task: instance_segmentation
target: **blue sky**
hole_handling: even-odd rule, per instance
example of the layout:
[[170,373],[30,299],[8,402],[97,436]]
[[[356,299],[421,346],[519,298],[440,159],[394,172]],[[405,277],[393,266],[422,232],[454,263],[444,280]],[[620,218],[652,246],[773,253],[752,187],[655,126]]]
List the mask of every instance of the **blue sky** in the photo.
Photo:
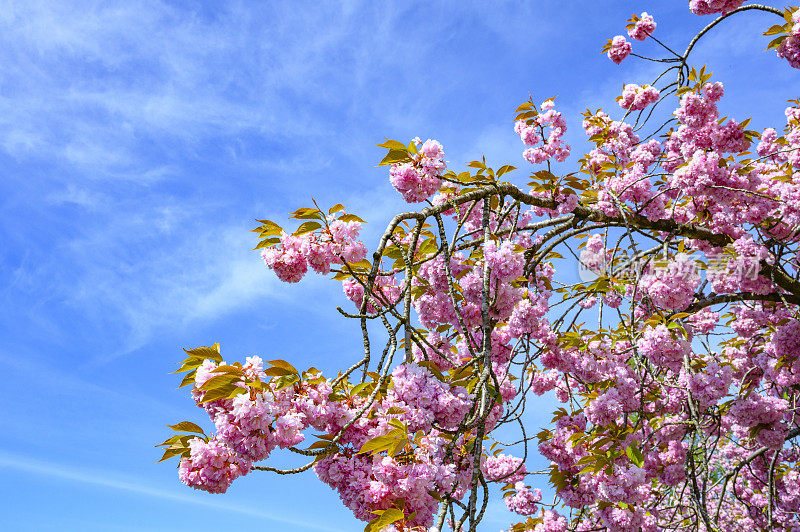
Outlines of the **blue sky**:
[[[126,2],[0,2],[0,238],[0,361],[5,371],[0,396],[7,408],[0,421],[1,527],[5,530],[158,530],[235,529],[348,531],[361,529],[335,495],[311,473],[288,479],[257,473],[240,480],[222,497],[196,492],[178,483],[174,461],[155,465],[160,453],[152,447],[167,436],[165,424],[187,419],[211,426],[170,374],[185,347],[219,342],[228,361],[254,354],[333,372],[359,356],[359,330],[339,319],[334,307],[345,302],[338,283],[311,276],[299,285],[280,285],[251,250],[253,218],[285,219],[286,213],[315,199],[323,206],[341,202],[370,222],[363,233],[368,246],[403,202],[389,186],[385,169],[375,167],[383,138],[439,138],[454,169],[483,154],[494,164],[523,164],[510,117],[530,91],[538,102],[553,95],[567,118],[575,154],[581,147],[580,111],[604,106],[620,117],[614,101],[624,82],[647,83],[657,71],[654,65],[630,58],[618,68],[598,52],[607,38],[623,32],[626,18],[645,9],[657,18],[657,36],[680,48],[710,19],[689,15],[685,2],[570,1],[436,2],[175,2],[130,0]],[[774,22],[769,14],[749,13],[727,23],[698,47],[695,63],[708,63],[727,88],[722,111],[738,119],[754,116],[753,127],[782,126],[784,101],[800,94],[799,75],[764,49],[767,39],[759,33]],[[496,505],[487,517],[487,530],[500,529],[512,518]],[[636,44],[636,52],[653,51],[651,44]],[[275,463],[293,463],[289,457],[275,456]],[[530,415],[532,427],[547,420]]]

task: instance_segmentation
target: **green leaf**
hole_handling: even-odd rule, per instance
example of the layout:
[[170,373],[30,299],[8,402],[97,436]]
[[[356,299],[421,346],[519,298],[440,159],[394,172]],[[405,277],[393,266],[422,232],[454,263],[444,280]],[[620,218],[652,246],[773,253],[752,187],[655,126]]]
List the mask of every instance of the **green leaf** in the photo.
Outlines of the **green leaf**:
[[170,428],[176,431],[187,432],[193,432],[201,434],[205,434],[204,433],[203,429],[195,423],[187,421],[183,421],[175,425],[166,425]]
[[369,261],[365,259],[353,263],[349,263],[350,266],[355,269],[366,269],[366,270],[370,269],[372,265],[371,265]]
[[178,373],[187,371],[195,369],[203,364],[203,359],[198,358],[190,356],[184,362],[181,367],[172,373]]
[[[530,110],[532,111],[523,112],[519,113],[515,118],[515,121],[522,120],[526,120],[531,119],[537,116],[538,116],[538,112],[535,110]],[[529,125],[533,122],[528,122]]]
[[210,347],[206,346],[203,346],[189,350],[183,349],[186,353],[192,356],[203,359],[209,359],[218,362],[222,362],[222,358],[219,352],[219,344],[213,344],[215,345]]
[[385,435],[378,436],[371,439],[364,443],[358,453],[369,453],[374,454],[383,451],[387,451],[396,444],[397,440],[405,436],[403,429],[394,429]]
[[287,361],[280,359],[272,360],[267,362],[276,367],[282,368],[291,372],[291,374],[299,375],[299,371]]
[[394,427],[402,431],[407,434],[407,428],[405,424],[403,422],[398,419],[390,419],[388,423],[389,425]]
[[769,43],[766,49],[769,50],[773,48],[777,48],[788,36],[787,35],[783,35],[776,38]]
[[302,207],[291,213],[291,218],[301,219],[316,218],[319,214],[319,209],[314,209],[307,207]]
[[257,219],[256,221],[266,226],[269,226],[280,227],[279,225],[274,222],[270,220],[263,220]]
[[330,208],[328,212],[328,214],[333,214],[342,210],[345,208],[342,204],[338,203],[337,204]]
[[390,508],[384,511],[377,511],[372,513],[377,513],[378,517],[366,525],[364,532],[379,532],[393,523],[403,519],[404,515],[402,511],[396,508]]
[[268,376],[277,377],[290,375],[294,375],[294,373],[284,368],[276,367],[267,368],[264,372]]
[[600,277],[593,282],[587,287],[587,291],[591,292],[602,293],[606,293],[610,286],[610,281],[608,277]]
[[286,388],[292,385],[300,380],[299,375],[287,375],[285,376],[277,377],[274,382],[274,386],[275,390],[278,390]]
[[633,463],[639,467],[642,467],[644,462],[644,457],[641,451],[636,447],[632,446],[628,446],[625,451],[626,454],[631,461]]
[[316,208],[303,207],[293,212],[290,217],[296,219],[307,219],[324,220],[325,218],[324,214],[320,210]]
[[240,389],[245,390],[232,384],[212,389],[206,392],[203,396],[201,403],[205,403],[216,400],[229,398],[230,395]]
[[312,366],[307,369],[307,370],[302,373],[304,377],[309,374],[315,374],[313,375],[321,374],[320,370]]
[[394,446],[387,452],[391,456],[396,456],[400,454],[404,449],[407,443],[407,438],[401,438],[396,440]]
[[425,368],[435,376],[439,381],[446,382],[446,379],[437,365],[432,361],[423,361],[418,363],[419,366]]
[[540,180],[549,182],[553,182],[558,179],[553,173],[547,170],[541,170],[536,172],[531,176]]
[[[239,375],[243,375],[243,372],[240,366],[232,365],[225,364],[227,365],[221,365],[215,368],[213,372],[216,374],[226,373]],[[238,362],[235,364],[239,364]]]
[[299,226],[297,230],[294,233],[295,236],[298,236],[312,232],[317,229],[321,228],[322,226],[321,224],[315,221],[308,221],[310,222],[305,222]]
[[188,449],[182,448],[174,448],[170,447],[165,450],[161,458],[157,463],[164,461],[175,456],[181,455],[185,453]]
[[319,440],[310,445],[307,449],[308,450],[321,449],[326,448],[332,444],[328,441],[324,440]]
[[402,150],[390,150],[388,154],[382,159],[378,166],[407,162],[411,161],[410,157],[404,146]]
[[269,236],[277,236],[282,235],[283,229],[275,225],[266,225],[259,227],[252,231],[259,232],[259,237],[263,238]]
[[773,25],[767,30],[762,34],[766,36],[772,35],[776,35],[784,32],[784,26],[782,25]]
[[380,144],[376,144],[377,146],[385,148],[391,150],[397,150],[399,151],[407,149],[406,145],[401,142],[395,140],[391,140],[387,138],[385,142]]
[[517,167],[510,165],[503,165],[498,169],[496,174],[498,178],[504,174],[509,172],[515,170]]
[[281,238],[273,237],[272,238],[268,238],[260,241],[257,245],[253,250],[256,250],[268,247],[271,247],[279,243]]
[[330,401],[340,402],[344,400],[348,399],[348,397],[338,392],[334,391],[328,395],[327,400]]
[[215,389],[224,386],[231,385],[232,383],[240,380],[240,376],[231,374],[219,374],[221,375],[216,375],[204,383],[199,389],[205,391]]
[[375,437],[364,443],[358,453],[371,453],[373,454],[385,450],[386,450],[395,444],[396,438],[390,434]]
[[372,382],[365,383],[361,383],[355,386],[351,391],[351,395],[361,395],[368,396],[374,388],[375,384]]
[[346,214],[344,215],[339,217],[338,219],[345,222],[356,221],[363,223],[368,223],[356,215],[352,214]]
[[195,382],[196,370],[193,370],[185,375],[181,382],[179,386],[179,388],[190,384],[194,384]]
[[186,443],[187,441],[196,436],[184,434],[182,435],[175,435],[169,438],[162,443],[154,447],[160,447],[164,446],[169,447],[174,446],[175,443]]

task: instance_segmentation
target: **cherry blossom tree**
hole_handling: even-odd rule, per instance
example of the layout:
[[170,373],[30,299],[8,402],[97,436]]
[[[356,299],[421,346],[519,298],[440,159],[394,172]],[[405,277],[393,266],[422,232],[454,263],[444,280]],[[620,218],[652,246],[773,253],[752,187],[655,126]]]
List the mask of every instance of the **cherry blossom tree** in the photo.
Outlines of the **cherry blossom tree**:
[[[724,86],[705,69],[689,66],[694,45],[719,23],[752,9],[776,14],[776,25],[766,30],[779,57],[800,69],[800,11],[730,0],[690,0],[692,13],[718,16],[680,54],[656,38],[656,21],[646,13],[631,17],[625,35],[610,39],[604,50],[615,64],[635,54],[631,41],[653,39],[664,51],[664,72],[649,85],[627,84],[618,100],[620,120],[600,111],[584,113],[582,125],[593,148],[575,162],[576,172],[565,173],[557,167],[573,156],[564,138],[568,123],[552,99],[519,105],[514,127],[532,170],[525,186],[509,181],[516,167],[491,168],[478,159],[459,172],[448,167],[443,146],[435,140],[384,141],[390,183],[413,208],[395,215],[370,253],[358,236],[364,221],[341,205],[302,207],[290,215],[301,223],[293,231],[266,219],[255,230],[264,262],[283,282],[297,283],[311,270],[340,282],[352,306],[337,310],[363,332],[363,355],[333,377],[311,368],[301,371],[285,360],[224,362],[217,345],[190,349],[180,369],[194,401],[212,418],[212,435],[188,420],[171,427],[179,433],[164,441],[164,459],[179,456],[179,478],[190,487],[222,494],[236,478],[259,470],[287,475],[312,469],[371,530],[477,530],[496,485],[510,511],[523,516],[512,531],[800,530],[799,420],[800,364],[800,101],[789,102],[785,124],[759,132],[746,129],[749,121],[719,118]],[[561,403],[548,428],[526,426],[523,415],[545,393]],[[288,471],[269,466],[269,454],[279,447],[307,457],[307,464]],[[526,465],[537,452],[551,464],[537,472]],[[664,124],[657,110],[678,104]],[[567,274],[580,264],[580,282]],[[543,501],[542,490],[556,494],[552,501]]]

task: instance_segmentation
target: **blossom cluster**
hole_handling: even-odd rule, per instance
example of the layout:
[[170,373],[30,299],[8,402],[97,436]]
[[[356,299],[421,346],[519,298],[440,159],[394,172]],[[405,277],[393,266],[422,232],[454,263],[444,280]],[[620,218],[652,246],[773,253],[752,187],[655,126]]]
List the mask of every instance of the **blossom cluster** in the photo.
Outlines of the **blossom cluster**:
[[620,64],[625,59],[629,56],[632,51],[632,45],[621,35],[616,35],[611,41],[610,46],[607,52],[609,59],[616,64]]
[[317,273],[324,274],[331,272],[331,264],[355,263],[364,259],[367,252],[365,245],[358,238],[362,224],[357,221],[345,221],[329,216],[325,228],[319,231],[300,235],[295,235],[283,232],[280,237],[280,244],[263,250],[262,257],[265,264],[274,271],[280,280],[291,283],[299,282],[310,268]]
[[718,14],[716,13],[725,14],[738,8],[743,4],[744,0],[690,0],[689,4],[689,8],[692,13],[699,15]]
[[[250,472],[254,463],[268,459],[275,449],[294,448],[306,439],[305,430],[310,427],[332,438],[341,435],[338,443],[313,466],[319,478],[335,489],[357,518],[369,521],[374,518],[373,512],[387,509],[399,498],[406,500],[407,526],[430,526],[438,501],[430,494],[445,491],[460,499],[471,484],[471,459],[465,452],[455,463],[446,461],[449,440],[444,430],[454,430],[473,407],[473,400],[463,387],[448,385],[422,366],[412,363],[400,364],[391,374],[389,391],[372,403],[364,395],[336,392],[328,380],[314,372],[295,377],[289,387],[268,376],[273,373],[259,357],[249,357],[244,365],[231,365],[206,358],[196,370],[192,395],[213,421],[216,431],[210,438],[193,437],[188,444],[189,450],[180,462],[179,477],[186,485],[212,493],[224,493],[235,479]],[[509,455],[482,459],[488,482],[504,482],[525,477],[525,467],[520,459]],[[233,398],[205,400],[208,393],[213,393],[212,380],[221,378],[233,383]],[[377,453],[366,450],[369,443],[394,436],[402,447],[399,453]],[[368,414],[358,419],[354,414],[365,407]],[[398,427],[403,427],[404,436],[397,435]]]
[[[679,487],[688,481],[685,464],[689,450],[687,425],[693,414],[716,421],[735,438],[723,440],[724,454],[714,458],[718,468],[745,458],[756,445],[780,450],[792,424],[789,402],[764,383],[800,384],[796,346],[800,346],[800,325],[790,320],[759,344],[755,331],[773,324],[764,312],[739,306],[732,326],[738,339],[717,353],[701,353],[692,345],[695,337],[713,332],[721,315],[708,309],[690,310],[699,299],[702,280],[692,253],[699,253],[708,264],[706,283],[717,293],[765,293],[773,288],[759,269],[775,261],[765,245],[741,228],[784,213],[784,227],[800,214],[763,193],[787,197],[799,193],[792,181],[771,182],[768,176],[791,161],[785,149],[800,140],[800,112],[788,108],[786,138],[768,130],[758,148],[764,158],[755,169],[744,172],[738,162],[722,164],[724,158],[750,148],[743,126],[734,120],[720,121],[717,106],[725,91],[720,83],[705,83],[683,95],[675,112],[679,125],[662,141],[641,141],[631,125],[600,112],[585,115],[584,130],[597,144],[584,161],[583,172],[595,177],[596,209],[611,218],[624,211],[644,214],[647,219],[697,223],[731,240],[725,248],[695,239],[684,239],[685,252],[643,257],[635,281],[623,276],[579,302],[582,309],[601,303],[615,309],[628,300],[637,328],[633,338],[599,336],[566,342],[548,319],[555,270],[546,261],[529,269],[526,251],[540,244],[542,237],[520,230],[535,216],[555,216],[561,211],[536,207],[526,211],[509,201],[492,206],[488,215],[489,229],[495,237],[464,252],[444,253],[437,244],[420,253],[419,266],[411,280],[384,268],[372,281],[375,296],[366,308],[371,314],[399,303],[405,290],[411,290],[411,305],[427,333],[409,349],[412,357],[390,374],[391,387],[357,420],[353,413],[365,404],[363,395],[342,403],[325,395],[324,386],[301,383],[290,401],[233,398],[228,405],[215,405],[216,440],[245,464],[265,458],[276,447],[296,445],[308,425],[333,436],[343,431],[337,451],[321,458],[314,467],[320,478],[334,488],[357,517],[366,521],[401,497],[405,502],[403,527],[430,526],[439,503],[430,492],[462,498],[472,487],[469,453],[446,455],[463,435],[458,428],[476,407],[467,387],[449,384],[434,372],[452,372],[476,359],[486,318],[497,324],[491,332],[491,371],[498,381],[497,400],[484,422],[488,434],[502,423],[506,406],[517,398],[524,383],[515,383],[509,374],[520,343],[539,346],[538,366],[531,368],[529,390],[536,394],[552,392],[564,404],[577,395],[586,397],[580,411],[558,417],[553,430],[540,437],[539,452],[552,463],[554,477],[563,479],[556,496],[569,508],[595,508],[586,523],[614,530],[658,530],[658,515],[650,511],[662,495],[656,486]],[[518,457],[502,454],[481,458],[482,478],[514,487],[505,497],[508,510],[563,531],[564,515],[542,508],[540,491],[526,486],[527,467]],[[545,161],[557,154],[566,125],[548,100],[529,121],[519,120],[515,126],[531,162]],[[616,250],[606,248],[606,236],[592,233],[580,254],[581,261],[601,279],[610,276]],[[467,231],[479,231],[484,223],[484,200],[476,200],[444,212]],[[401,423],[411,437],[394,454],[358,452],[368,442],[400,430],[390,422]],[[622,452],[597,454],[598,443],[632,419],[660,420],[659,424],[638,424],[618,442]],[[343,281],[348,298],[361,308],[368,279],[353,277]],[[721,522],[732,523],[742,508],[713,489],[709,501],[721,497]],[[628,108],[637,109],[636,98],[657,99],[646,87],[630,86]],[[786,492],[787,501],[775,512],[790,523],[795,500]],[[533,189],[532,195],[571,205],[563,195],[546,196]],[[736,485],[752,486],[758,474],[747,474]],[[651,321],[672,313],[690,314],[684,319]],[[753,495],[745,503],[763,508],[764,500]],[[775,235],[786,234],[779,221],[768,229]],[[763,519],[750,517],[749,527],[763,526]],[[658,170],[667,174],[659,183],[650,178]],[[279,418],[285,427],[276,441]],[[411,246],[406,234],[399,243]],[[184,469],[200,469],[188,461]],[[238,414],[244,402],[248,415]],[[553,129],[545,141],[545,126]],[[266,404],[282,404],[277,411]]]
[[792,15],[791,26],[788,36],[782,41],[776,50],[778,57],[786,59],[793,68],[800,68],[800,11],[796,10]]
[[[562,163],[569,156],[571,147],[563,141],[563,137],[567,130],[566,121],[561,113],[555,110],[555,105],[553,99],[549,99],[541,104],[541,113],[528,122],[519,119],[515,124],[514,129],[524,144],[529,147],[522,153],[526,160],[532,164],[540,164],[552,159]],[[545,137],[545,128],[549,128],[549,131]]]
[[403,197],[408,203],[416,203],[424,200],[436,193],[441,185],[441,176],[446,169],[443,146],[437,141],[429,139],[423,143],[416,141],[418,148],[418,153],[411,162],[407,162],[392,165],[390,172],[390,181],[392,185]]
[[641,86],[633,84],[626,84],[621,95],[619,102],[620,107],[632,111],[644,110],[648,105],[657,101],[660,94],[658,90],[651,86]]
[[630,38],[640,41],[644,41],[647,37],[652,35],[655,30],[657,25],[653,17],[646,12],[643,12],[639,17],[634,16],[632,22],[629,26],[628,30],[628,34]]
[[[513,129],[524,145],[523,158],[548,169],[534,172],[529,190],[511,189],[497,179],[511,167],[495,171],[476,160],[474,174],[449,172],[438,141],[387,142],[390,184],[411,204],[427,200],[430,206],[403,219],[417,226],[392,224],[365,268],[366,248],[358,238],[362,223],[345,215],[300,212],[296,217],[318,220],[290,235],[265,225],[262,232],[275,240],[261,255],[282,282],[298,282],[310,269],[324,275],[334,269],[363,326],[365,360],[333,380],[314,370],[300,373],[282,361],[264,362],[256,356],[230,365],[216,358],[190,362],[192,396],[214,424],[214,434],[174,440],[180,454],[179,479],[195,488],[218,494],[281,448],[311,456],[313,470],[360,520],[371,521],[390,509],[403,515],[386,529],[406,532],[432,528],[441,504],[465,504],[489,482],[503,487],[507,509],[529,519],[520,525],[534,531],[602,530],[654,532],[707,513],[719,530],[800,530],[799,448],[789,442],[800,433],[797,417],[800,385],[800,325],[796,283],[800,261],[800,101],[785,109],[786,127],[765,129],[751,155],[755,133],[735,119],[720,118],[725,88],[702,72],[690,74],[695,85],[681,87],[671,130],[645,137],[638,126],[600,111],[586,111],[582,126],[593,146],[573,173],[558,177],[550,165],[568,160],[567,122],[552,100],[524,104]],[[547,461],[556,503],[547,505],[517,447],[492,451],[486,447],[499,428],[519,421],[530,395],[550,394],[561,404],[550,427],[522,440],[526,457],[532,445]],[[626,111],[641,111],[661,99],[655,86],[626,84],[618,103]],[[578,283],[557,270],[558,248],[576,255],[589,274]],[[741,0],[690,0],[694,14],[729,13],[742,5]],[[793,14],[791,32],[777,52],[799,67],[800,15]],[[629,39],[645,41],[656,29],[654,17],[642,12],[627,27]],[[368,323],[384,323],[388,340],[374,373],[369,365],[375,361]],[[607,56],[617,64],[633,51],[624,35],[609,41]],[[587,238],[579,253],[567,243],[572,236]],[[302,450],[312,428],[319,439]],[[704,475],[702,498],[695,495],[700,474]],[[647,238],[656,244],[651,250],[640,245]]]

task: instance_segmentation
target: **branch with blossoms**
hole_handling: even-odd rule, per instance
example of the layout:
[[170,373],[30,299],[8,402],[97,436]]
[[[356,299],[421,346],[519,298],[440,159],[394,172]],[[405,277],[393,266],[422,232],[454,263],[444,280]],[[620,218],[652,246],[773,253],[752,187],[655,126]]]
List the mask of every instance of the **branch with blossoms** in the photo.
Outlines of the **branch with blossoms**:
[[[724,89],[705,68],[690,67],[687,59],[702,37],[727,18],[750,9],[774,13],[786,21],[767,30],[779,57],[800,68],[800,15],[795,7],[785,10],[734,0],[691,0],[690,9],[697,14],[721,14],[678,54],[655,37],[656,21],[646,12],[629,20],[628,37],[638,41],[654,39],[670,56],[648,59],[671,65],[650,85],[626,84],[617,102],[625,115],[618,121],[602,111],[586,111],[582,125],[592,148],[578,160],[577,172],[557,171],[572,153],[564,138],[568,124],[552,100],[524,102],[516,111],[514,130],[533,169],[525,187],[507,180],[518,169],[474,160],[460,172],[448,167],[443,147],[436,140],[384,141],[390,183],[414,209],[395,215],[370,254],[359,236],[364,221],[341,205],[302,207],[290,215],[300,224],[292,231],[271,220],[258,220],[258,245],[265,263],[284,282],[297,283],[311,270],[340,282],[353,307],[339,310],[344,318],[359,321],[364,353],[337,375],[327,377],[314,367],[301,371],[285,360],[224,362],[217,344],[190,350],[179,369],[195,403],[207,412],[216,429],[211,435],[189,420],[170,427],[179,433],[165,440],[163,459],[178,456],[180,480],[193,488],[223,494],[235,479],[256,470],[288,475],[312,469],[366,525],[365,531],[477,531],[493,494],[499,489],[509,510],[525,518],[512,531],[798,530],[800,526],[799,434],[800,351],[800,101],[791,101],[782,130],[747,131],[748,120],[719,119]],[[541,405],[545,394],[559,402],[550,426],[534,432],[525,413]],[[279,448],[305,457],[306,464],[289,470],[263,464]],[[618,35],[603,50],[615,64],[632,54],[632,44]],[[656,107],[674,96],[679,106],[663,124]],[[535,449],[551,465],[541,472],[527,468]],[[672,72],[678,81],[657,87]]]

